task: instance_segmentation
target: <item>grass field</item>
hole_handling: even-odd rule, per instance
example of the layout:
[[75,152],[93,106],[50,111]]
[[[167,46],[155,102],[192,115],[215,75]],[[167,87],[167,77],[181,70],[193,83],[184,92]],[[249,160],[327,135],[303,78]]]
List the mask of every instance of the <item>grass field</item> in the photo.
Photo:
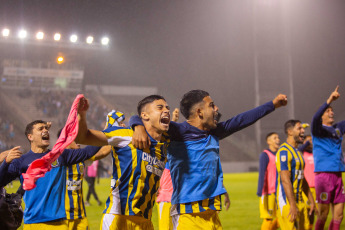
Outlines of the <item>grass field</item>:
[[[259,217],[258,203],[259,201],[256,195],[258,173],[235,173],[233,174],[224,174],[224,184],[230,196],[231,202],[231,208],[227,211],[222,211],[220,214],[220,218],[224,229],[239,230],[260,230],[261,221]],[[91,230],[99,229],[99,226],[104,206],[97,206],[96,202],[92,197],[90,201],[91,205],[92,206],[86,207],[87,215],[89,222]],[[110,179],[101,179],[99,184],[96,184],[96,190],[99,197],[104,203],[109,193]],[[158,229],[157,218],[157,209],[155,206],[152,219],[155,229]],[[14,192],[20,182],[14,182],[14,189],[7,188],[7,192]],[[84,194],[85,196],[88,188],[86,183],[84,183]],[[342,222],[341,229],[345,229],[345,221]],[[328,227],[329,219],[326,225]]]

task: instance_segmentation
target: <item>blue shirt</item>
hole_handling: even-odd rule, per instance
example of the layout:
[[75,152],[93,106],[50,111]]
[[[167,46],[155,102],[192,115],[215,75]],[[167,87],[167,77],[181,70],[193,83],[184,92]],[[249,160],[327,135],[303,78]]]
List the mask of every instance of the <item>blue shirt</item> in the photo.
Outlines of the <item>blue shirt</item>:
[[[33,189],[25,192],[23,199],[25,203],[24,218],[24,224],[41,223],[51,221],[58,221],[66,218],[65,203],[66,175],[66,167],[83,161],[88,159],[97,153],[100,147],[89,146],[83,149],[66,149],[55,162],[52,163],[52,169],[46,173],[44,177],[40,178],[36,181],[36,187]],[[42,157],[47,154],[50,150],[41,154],[30,151],[19,158],[14,160],[8,165],[5,160],[0,167],[0,187],[5,185],[18,177],[20,177],[21,184],[23,182],[22,173],[25,173],[29,166],[33,161]]]
[[[213,198],[227,192],[223,186],[223,174],[219,154],[219,140],[220,140],[252,124],[259,119],[275,110],[272,101],[236,116],[224,122],[218,123],[216,128],[208,132],[195,127],[186,122],[180,123],[170,122],[168,133],[171,141],[168,150],[168,158],[173,186],[172,204],[177,204],[193,202]],[[130,125],[142,125],[141,119],[137,116],[131,118]]]
[[345,167],[344,160],[341,147],[342,141],[345,130],[345,120],[335,124],[331,126],[327,126],[322,124],[322,116],[324,112],[325,112],[329,105],[325,102],[319,109],[314,116],[312,122],[311,127],[313,142],[313,151],[315,168],[315,172],[345,172]]

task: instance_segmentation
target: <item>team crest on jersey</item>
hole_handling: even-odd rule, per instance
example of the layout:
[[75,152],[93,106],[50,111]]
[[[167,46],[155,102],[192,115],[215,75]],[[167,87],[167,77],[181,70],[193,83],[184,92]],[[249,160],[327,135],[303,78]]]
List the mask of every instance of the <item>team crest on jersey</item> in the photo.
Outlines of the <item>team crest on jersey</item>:
[[337,127],[335,130],[338,137],[342,136],[341,135],[340,131]]
[[52,163],[51,166],[54,167],[58,167],[59,166],[59,162],[58,159]]
[[284,162],[286,161],[286,156],[281,156],[281,161]]
[[323,191],[320,195],[320,199],[323,201],[327,201],[328,199],[328,193],[324,192]]

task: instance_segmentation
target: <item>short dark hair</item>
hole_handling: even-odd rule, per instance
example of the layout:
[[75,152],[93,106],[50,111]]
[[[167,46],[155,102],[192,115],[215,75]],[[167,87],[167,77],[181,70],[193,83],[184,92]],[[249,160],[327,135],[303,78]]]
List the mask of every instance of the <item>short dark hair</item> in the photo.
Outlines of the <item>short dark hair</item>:
[[156,100],[162,100],[166,101],[164,97],[159,95],[152,95],[148,96],[144,98],[140,101],[139,102],[137,107],[137,111],[140,118],[141,114],[141,113],[144,106],[150,103],[151,103]]
[[269,137],[275,134],[279,134],[275,132],[271,132],[267,134],[266,137],[266,143]]
[[191,115],[191,110],[193,107],[195,105],[203,101],[203,99],[207,96],[209,96],[209,93],[203,90],[192,90],[183,95],[182,99],[180,102],[180,110],[184,117],[188,120]]
[[294,127],[296,127],[294,126],[298,123],[301,123],[301,121],[293,119],[286,121],[284,125],[284,130],[286,134],[288,134],[288,130]]
[[28,139],[28,134],[32,134],[33,127],[34,125],[44,123],[42,124],[47,124],[47,122],[42,120],[37,120],[33,121],[31,123],[27,124],[25,131],[25,135]]

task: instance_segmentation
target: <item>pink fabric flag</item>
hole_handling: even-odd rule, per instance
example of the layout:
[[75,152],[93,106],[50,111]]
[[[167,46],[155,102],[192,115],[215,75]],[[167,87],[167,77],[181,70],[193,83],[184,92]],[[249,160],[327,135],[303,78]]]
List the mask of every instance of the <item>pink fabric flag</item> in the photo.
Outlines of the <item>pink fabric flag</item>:
[[46,172],[51,171],[51,164],[58,159],[58,158],[62,153],[66,147],[74,141],[78,133],[79,126],[78,119],[78,106],[80,99],[85,96],[79,93],[73,103],[68,117],[65,125],[61,132],[60,136],[57,141],[52,150],[43,157],[32,162],[26,172],[22,174],[24,179],[23,186],[24,190],[31,190],[36,187],[35,183],[37,179],[44,176]]

